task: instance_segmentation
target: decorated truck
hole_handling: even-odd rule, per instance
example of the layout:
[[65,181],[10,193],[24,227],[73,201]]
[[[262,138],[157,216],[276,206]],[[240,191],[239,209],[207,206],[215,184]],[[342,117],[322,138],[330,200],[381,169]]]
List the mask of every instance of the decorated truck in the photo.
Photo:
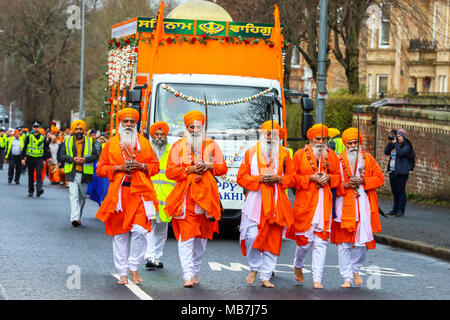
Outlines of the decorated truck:
[[[112,26],[108,60],[108,76],[111,93],[110,104],[111,123],[110,128],[113,133],[117,127],[116,113],[127,104],[136,103],[141,114],[139,129],[145,136],[150,125],[158,121],[166,121],[170,128],[168,139],[170,144],[181,138],[185,132],[183,117],[186,112],[193,110],[205,111],[205,97],[208,110],[207,135],[215,140],[221,148],[229,168],[227,176],[216,177],[224,210],[223,218],[239,218],[245,197],[244,191],[236,182],[236,175],[246,150],[258,141],[260,124],[270,119],[277,120],[285,129],[286,125],[285,100],[283,90],[283,48],[284,44],[278,9],[274,7],[274,24],[248,23],[218,20],[208,20],[204,15],[197,20],[195,12],[188,17],[174,18],[170,13],[166,19],[163,15],[164,2],[161,2],[157,18],[137,17]],[[137,100],[131,93],[140,91]]]

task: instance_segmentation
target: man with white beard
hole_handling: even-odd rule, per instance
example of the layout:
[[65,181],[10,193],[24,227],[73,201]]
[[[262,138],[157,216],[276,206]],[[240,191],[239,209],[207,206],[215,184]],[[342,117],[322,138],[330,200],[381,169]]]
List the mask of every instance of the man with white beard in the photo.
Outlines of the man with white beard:
[[290,227],[293,222],[292,207],[285,190],[295,185],[294,166],[288,151],[278,142],[283,139],[285,131],[276,121],[269,120],[263,123],[260,130],[261,136],[260,141],[246,151],[237,175],[237,183],[248,191],[242,211],[240,227],[240,238],[242,254],[247,256],[250,272],[246,279],[247,284],[253,284],[258,273],[263,287],[268,288],[273,288],[274,284],[270,282],[281,249],[283,234],[286,229]]
[[163,268],[163,264],[160,260],[163,255],[163,249],[167,239],[168,225],[172,218],[166,215],[164,211],[167,197],[173,189],[175,182],[166,178],[166,171],[167,163],[170,152],[171,146],[167,141],[167,136],[169,132],[169,126],[162,120],[151,125],[149,129],[149,133],[151,137],[151,144],[160,164],[160,172],[151,178],[154,186],[159,203],[159,209],[152,221],[152,231],[146,234],[147,240],[147,249],[145,254],[146,266],[148,268]]
[[208,239],[212,240],[214,232],[218,233],[218,222],[221,217],[220,197],[215,176],[221,176],[227,174],[228,168],[220,148],[214,140],[203,135],[203,127],[206,119],[201,111],[189,111],[184,116],[184,122],[187,130],[185,136],[173,144],[167,164],[166,174],[168,178],[176,181],[176,185],[166,200],[166,206],[164,210],[167,216],[173,217],[172,222],[173,231],[178,243],[178,249],[185,287],[192,287],[200,283],[198,277],[203,256],[205,252]]
[[304,282],[303,268],[308,251],[312,248],[312,268],[313,288],[322,289],[322,278],[330,229],[332,206],[332,195],[331,188],[335,188],[339,182],[339,161],[333,150],[326,147],[326,140],[329,128],[322,124],[316,124],[306,132],[310,143],[295,153],[293,159],[296,172],[296,193],[294,205],[294,214],[295,222],[285,235],[289,238],[295,240],[297,244],[294,259],[294,270],[295,278],[300,284]]
[[357,128],[349,128],[343,132],[342,139],[346,149],[339,157],[341,172],[340,183],[337,188],[336,211],[336,216],[333,220],[331,228],[331,242],[337,244],[340,273],[344,281],[341,287],[350,288],[353,280],[355,285],[362,285],[362,280],[359,273],[367,258],[368,249],[375,249],[375,241],[372,233],[381,232],[381,227],[376,189],[382,186],[384,182],[384,176],[380,167],[376,162],[373,156],[364,151],[361,147],[363,137]]
[[[103,149],[97,167],[96,172],[99,177],[107,177],[110,181],[108,192],[95,217],[105,223],[105,233],[113,237],[113,248],[114,262],[120,277],[118,284],[128,284],[128,273],[131,273],[132,279],[136,285],[143,281],[137,271],[139,265],[143,260],[147,245],[146,233],[151,230],[151,221],[158,210],[158,200],[150,177],[159,172],[159,162],[148,140],[137,132],[136,125],[139,119],[139,112],[132,108],[124,108],[118,114],[119,125],[118,133],[107,142]],[[129,232],[131,236],[130,254],[128,256],[128,242]]]

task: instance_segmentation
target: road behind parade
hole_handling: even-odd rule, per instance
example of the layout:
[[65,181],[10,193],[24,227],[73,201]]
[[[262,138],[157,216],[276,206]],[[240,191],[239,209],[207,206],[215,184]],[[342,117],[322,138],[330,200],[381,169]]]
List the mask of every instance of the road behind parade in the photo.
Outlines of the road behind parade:
[[40,197],[27,198],[27,174],[22,175],[20,185],[7,183],[7,169],[0,171],[0,223],[0,259],[1,263],[0,282],[0,299],[5,300],[173,300],[206,301],[211,300],[232,301],[341,300],[437,300],[448,299],[450,292],[448,278],[450,264],[444,260],[379,244],[375,250],[371,250],[361,276],[364,281],[363,286],[346,289],[340,288],[342,281],[339,273],[336,246],[329,243],[323,278],[324,289],[313,289],[311,274],[311,252],[306,256],[305,281],[302,285],[294,279],[293,264],[295,242],[287,239],[283,240],[282,248],[273,279],[274,289],[261,288],[258,280],[250,286],[245,280],[249,270],[246,257],[242,255],[239,243],[239,236],[229,225],[224,226],[221,233],[208,242],[199,277],[200,284],[192,288],[184,288],[176,240],[170,230],[162,259],[164,269],[148,270],[143,263],[139,272],[145,282],[135,285],[131,280],[127,286],[117,284],[117,276],[112,257],[112,238],[105,235],[103,223],[95,218],[98,207],[97,203],[88,199],[85,206],[81,226],[75,229],[70,222],[70,208],[68,188],[56,185],[50,185],[47,179],[44,183],[45,193]]

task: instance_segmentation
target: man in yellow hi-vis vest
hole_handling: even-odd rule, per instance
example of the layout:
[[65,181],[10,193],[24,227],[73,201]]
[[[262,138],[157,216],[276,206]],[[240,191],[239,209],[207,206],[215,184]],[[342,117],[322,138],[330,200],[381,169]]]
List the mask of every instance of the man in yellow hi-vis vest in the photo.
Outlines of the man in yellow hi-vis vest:
[[32,197],[34,192],[34,173],[36,170],[36,196],[39,197],[44,193],[43,187],[42,174],[44,162],[51,157],[48,143],[43,135],[39,131],[41,124],[36,121],[32,125],[33,133],[28,135],[25,139],[24,143],[24,147],[22,151],[22,165],[27,165],[28,169],[28,197]]
[[5,155],[8,139],[8,137],[6,133],[4,128],[0,128],[0,170],[3,170],[4,157]]
[[71,208],[71,222],[74,227],[81,225],[81,217],[87,194],[88,183],[93,181],[94,166],[94,162],[98,160],[99,156],[98,150],[94,145],[93,139],[89,137],[85,137],[84,133],[86,129],[86,123],[82,120],[75,120],[71,125],[72,135],[66,138],[61,149],[61,159],[64,163],[64,170],[69,187],[70,202]]
[[175,182],[167,178],[165,173],[168,159],[170,152],[171,146],[167,141],[167,136],[169,132],[169,126],[163,120],[155,123],[150,127],[149,132],[151,139],[151,144],[160,164],[160,172],[151,178],[159,203],[159,212],[156,213],[155,218],[152,222],[152,228],[151,232],[147,233],[147,249],[145,254],[146,264],[146,268],[163,268],[163,264],[160,260],[163,254],[163,250],[167,237],[168,225],[171,220],[171,217],[167,217],[164,211],[166,197],[170,194],[175,185]]
[[14,179],[16,184],[20,184],[21,167],[21,163],[22,157],[21,155],[24,148],[24,140],[20,134],[20,130],[16,129],[13,136],[8,140],[5,159],[8,159],[9,164],[8,175],[8,183],[11,184],[14,177]]

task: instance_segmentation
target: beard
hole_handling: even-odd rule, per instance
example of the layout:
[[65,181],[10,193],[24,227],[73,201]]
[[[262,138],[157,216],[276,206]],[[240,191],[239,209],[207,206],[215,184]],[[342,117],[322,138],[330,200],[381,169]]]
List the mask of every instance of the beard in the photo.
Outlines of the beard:
[[201,155],[202,144],[203,138],[203,134],[200,132],[193,132],[192,134],[187,131],[186,131],[185,135],[186,137],[188,146],[191,148],[194,154],[194,157],[197,157]]
[[152,140],[151,144],[156,155],[158,159],[159,160],[163,155],[166,150],[167,146],[167,138],[155,139],[152,138]]
[[327,154],[327,150],[325,145],[323,144],[317,144],[311,143],[311,148],[313,152],[316,159],[319,159],[326,156]]
[[81,140],[83,137],[83,132],[78,132],[74,134],[76,139]]
[[278,148],[279,144],[277,139],[268,139],[262,138],[264,139],[260,139],[260,151],[266,162],[266,163],[270,163],[270,171],[271,173],[275,173],[277,169],[278,155]]
[[134,148],[136,144],[138,136],[137,135],[137,131],[136,126],[132,127],[123,127],[122,123],[119,123],[118,134],[119,132],[120,141],[120,145],[123,147]]
[[357,148],[352,148],[347,151],[347,158],[348,160],[352,171],[354,171],[354,168],[356,163],[357,155],[358,157],[358,168],[360,165],[362,160],[361,155],[360,153],[358,156],[357,152],[358,152]]

